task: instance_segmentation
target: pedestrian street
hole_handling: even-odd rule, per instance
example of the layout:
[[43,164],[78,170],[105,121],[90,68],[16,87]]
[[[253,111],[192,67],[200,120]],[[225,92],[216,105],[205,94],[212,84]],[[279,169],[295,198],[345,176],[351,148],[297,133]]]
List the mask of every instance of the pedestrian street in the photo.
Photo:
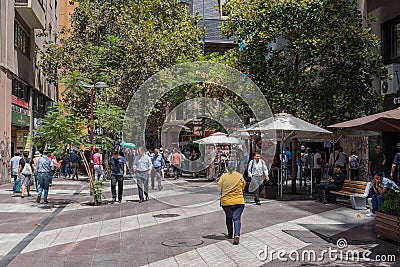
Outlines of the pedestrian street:
[[[258,253],[267,246],[270,250],[301,251],[311,247],[317,251],[324,247],[335,248],[337,239],[345,237],[350,247],[358,250],[371,249],[374,254],[383,251],[396,252],[395,245],[374,239],[373,233],[365,233],[365,229],[372,229],[373,218],[364,217],[364,213],[342,205],[323,205],[310,200],[298,199],[283,201],[262,199],[260,206],[254,204],[252,195],[245,195],[246,204],[242,219],[242,232],[240,244],[236,246],[232,245],[232,240],[227,239],[224,213],[221,209],[216,191],[216,183],[181,178],[177,180],[167,179],[163,184],[164,190],[149,190],[150,200],[142,203],[138,203],[137,186],[133,179],[129,179],[124,182],[124,193],[122,203],[110,204],[111,196],[108,182],[104,188],[103,197],[105,204],[97,207],[92,205],[88,181],[75,181],[55,178],[49,192],[49,204],[36,204],[35,199],[36,192],[32,191],[32,197],[11,197],[12,193],[10,184],[0,186],[0,222],[2,226],[0,244],[0,266],[203,266],[299,266],[301,262],[281,262],[274,256],[263,260]],[[355,263],[351,266],[364,266],[363,263]]]

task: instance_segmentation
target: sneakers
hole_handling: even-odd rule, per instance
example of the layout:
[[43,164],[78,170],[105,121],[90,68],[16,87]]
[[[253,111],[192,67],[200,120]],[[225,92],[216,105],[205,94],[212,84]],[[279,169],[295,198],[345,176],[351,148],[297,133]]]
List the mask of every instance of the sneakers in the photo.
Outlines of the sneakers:
[[261,202],[260,201],[256,201],[255,204],[257,205],[261,205]]
[[239,236],[235,236],[233,241],[233,245],[238,245],[239,243]]
[[40,203],[41,197],[42,196],[38,195],[36,201],[36,203]]
[[48,204],[48,201],[46,200],[44,200],[44,204]]
[[375,217],[375,214],[372,212],[370,212],[365,215],[368,217]]

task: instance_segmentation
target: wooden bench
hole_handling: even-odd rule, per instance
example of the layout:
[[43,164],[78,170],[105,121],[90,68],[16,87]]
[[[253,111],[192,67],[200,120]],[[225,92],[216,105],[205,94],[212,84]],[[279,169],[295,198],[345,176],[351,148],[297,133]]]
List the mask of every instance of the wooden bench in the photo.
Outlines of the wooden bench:
[[342,190],[338,191],[330,191],[331,194],[337,196],[345,197],[349,197],[353,209],[366,209],[366,200],[369,194],[369,192],[371,188],[371,182],[355,181],[349,180],[345,180],[344,183]]

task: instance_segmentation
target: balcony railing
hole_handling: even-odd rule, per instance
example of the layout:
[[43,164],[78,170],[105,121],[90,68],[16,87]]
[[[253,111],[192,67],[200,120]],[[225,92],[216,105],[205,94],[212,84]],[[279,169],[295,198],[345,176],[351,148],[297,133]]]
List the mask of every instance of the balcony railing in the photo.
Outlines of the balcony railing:
[[15,9],[19,14],[21,17],[25,22],[29,28],[38,29],[44,29],[45,25],[46,18],[45,17],[45,10],[43,4],[43,0],[15,0]]
[[28,0],[15,0],[15,4],[18,5],[28,5]]
[[[25,5],[28,5],[29,0],[15,0],[15,5],[23,5],[21,6]],[[37,0],[42,7],[43,7],[43,0]]]

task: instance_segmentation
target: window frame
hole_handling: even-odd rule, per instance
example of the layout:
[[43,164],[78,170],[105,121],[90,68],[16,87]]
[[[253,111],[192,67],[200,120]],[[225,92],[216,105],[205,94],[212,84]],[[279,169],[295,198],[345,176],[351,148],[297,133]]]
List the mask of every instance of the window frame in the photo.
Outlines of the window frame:
[[30,53],[30,36],[29,34],[23,26],[16,20],[14,20],[14,48],[18,50],[23,54],[29,57]]

